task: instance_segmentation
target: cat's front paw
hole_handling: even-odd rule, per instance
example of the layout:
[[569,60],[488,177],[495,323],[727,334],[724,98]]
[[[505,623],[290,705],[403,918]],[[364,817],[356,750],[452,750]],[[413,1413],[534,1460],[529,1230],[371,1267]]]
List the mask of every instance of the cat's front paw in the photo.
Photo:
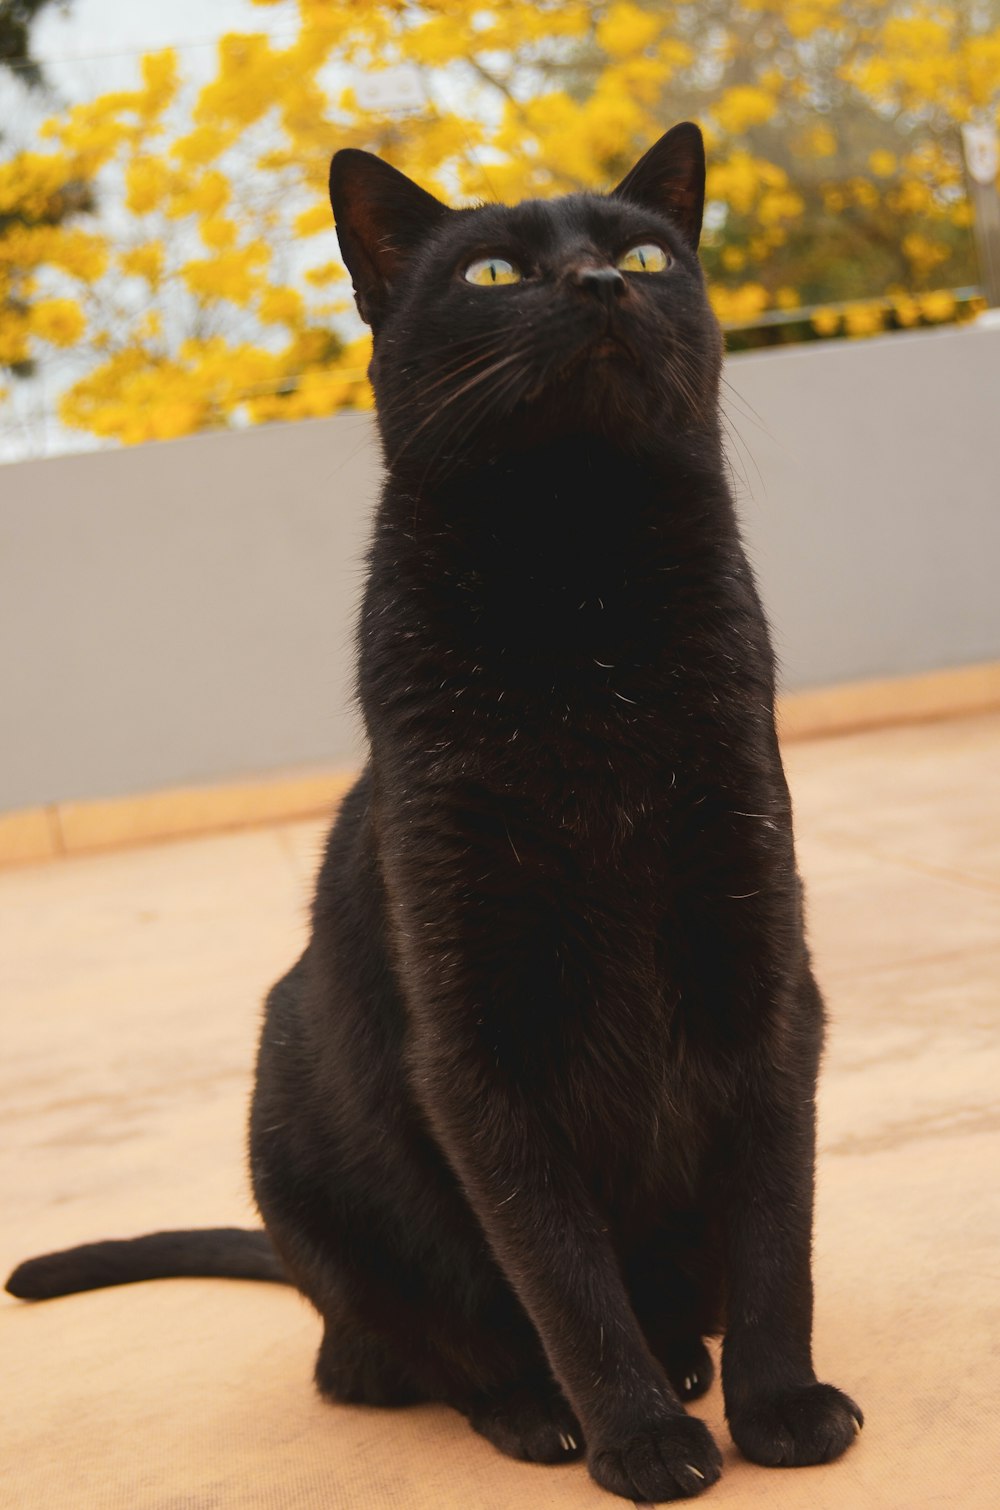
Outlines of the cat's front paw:
[[635,1501],[659,1503],[696,1496],[719,1478],[722,1464],[721,1453],[703,1421],[678,1413],[637,1428],[621,1440],[597,1446],[589,1455],[589,1469],[595,1481],[610,1492]]
[[770,1399],[755,1403],[731,1415],[729,1425],[735,1443],[747,1458],[765,1466],[804,1466],[828,1462],[840,1456],[851,1444],[863,1425],[862,1410],[846,1395],[831,1385],[815,1383],[783,1391]]

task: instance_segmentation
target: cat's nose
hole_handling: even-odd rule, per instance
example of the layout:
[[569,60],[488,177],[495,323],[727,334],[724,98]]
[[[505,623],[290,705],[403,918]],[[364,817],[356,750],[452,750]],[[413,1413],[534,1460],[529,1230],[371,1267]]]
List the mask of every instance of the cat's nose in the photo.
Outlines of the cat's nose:
[[584,292],[596,297],[609,306],[626,293],[627,285],[622,273],[614,266],[586,264],[571,268],[568,280]]

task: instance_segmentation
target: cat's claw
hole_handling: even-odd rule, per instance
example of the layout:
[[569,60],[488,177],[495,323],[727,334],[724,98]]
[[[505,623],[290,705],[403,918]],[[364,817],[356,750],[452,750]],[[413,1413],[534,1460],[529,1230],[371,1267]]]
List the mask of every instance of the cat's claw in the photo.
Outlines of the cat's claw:
[[729,1425],[734,1441],[746,1457],[765,1466],[806,1466],[835,1460],[850,1446],[862,1428],[864,1419],[861,1409],[847,1396],[831,1385],[815,1383],[783,1392],[771,1399],[732,1414]]
[[698,1419],[679,1413],[637,1431],[621,1444],[598,1449],[591,1454],[589,1465],[592,1476],[602,1487],[624,1498],[647,1503],[658,1503],[694,1497],[720,1478],[722,1463],[721,1455],[707,1427]]
[[711,1357],[700,1337],[696,1337],[689,1340],[669,1343],[659,1353],[673,1387],[685,1403],[706,1394],[714,1376],[714,1368]]
[[506,1455],[522,1460],[552,1464],[571,1461],[580,1456],[582,1435],[572,1411],[559,1392],[549,1383],[532,1382],[523,1384],[498,1395],[480,1400],[466,1412],[473,1428]]

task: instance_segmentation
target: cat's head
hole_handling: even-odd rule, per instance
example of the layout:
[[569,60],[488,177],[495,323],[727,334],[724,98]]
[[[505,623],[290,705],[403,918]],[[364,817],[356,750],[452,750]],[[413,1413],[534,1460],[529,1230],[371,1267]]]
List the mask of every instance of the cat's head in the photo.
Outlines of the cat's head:
[[358,309],[375,333],[371,374],[387,460],[391,468],[417,475],[453,471],[507,449],[581,431],[599,434],[633,452],[654,448],[673,435],[714,425],[721,358],[721,335],[708,303],[697,253],[704,201],[705,165],[701,132],[685,122],[663,136],[611,192],[453,210],[374,155],[350,148],[336,153],[331,164],[330,192],[340,246],[353,280]]

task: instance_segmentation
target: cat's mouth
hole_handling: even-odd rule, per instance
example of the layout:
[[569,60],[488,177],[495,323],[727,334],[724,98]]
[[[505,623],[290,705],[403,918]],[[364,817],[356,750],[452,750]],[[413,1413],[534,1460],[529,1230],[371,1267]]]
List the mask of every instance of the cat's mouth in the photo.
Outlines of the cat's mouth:
[[602,359],[623,360],[635,364],[635,354],[627,343],[614,336],[604,336],[584,356]]
[[598,371],[606,371],[608,366],[618,365],[635,371],[642,370],[643,364],[638,352],[624,336],[610,333],[606,328],[596,340],[585,341],[556,367],[548,371],[523,398],[522,402],[529,405],[563,379],[580,379],[586,384],[588,375],[596,362]]

